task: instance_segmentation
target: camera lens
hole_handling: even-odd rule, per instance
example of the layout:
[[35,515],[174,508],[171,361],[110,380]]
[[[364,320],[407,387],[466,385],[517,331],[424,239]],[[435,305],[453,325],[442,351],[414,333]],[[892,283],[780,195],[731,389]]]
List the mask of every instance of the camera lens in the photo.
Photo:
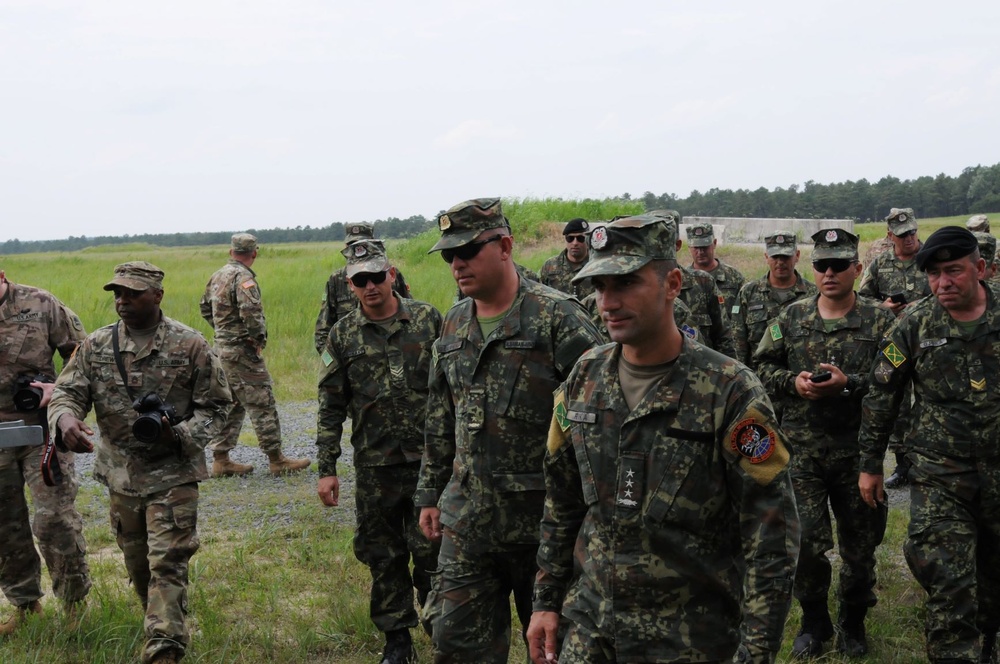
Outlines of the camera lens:
[[13,400],[16,410],[21,411],[32,411],[37,410],[40,406],[43,395],[42,389],[28,386],[15,392],[13,396]]
[[162,429],[161,416],[158,410],[141,414],[132,426],[132,432],[136,439],[144,443],[151,443],[156,441],[160,436]]

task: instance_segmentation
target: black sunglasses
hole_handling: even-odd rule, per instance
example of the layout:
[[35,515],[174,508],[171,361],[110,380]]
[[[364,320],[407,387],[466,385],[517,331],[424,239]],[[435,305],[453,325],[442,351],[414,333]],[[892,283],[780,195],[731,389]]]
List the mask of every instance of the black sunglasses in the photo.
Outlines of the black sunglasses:
[[916,234],[917,230],[910,230],[900,234],[895,235],[897,236],[895,237],[902,238],[907,238],[912,236]]
[[586,235],[566,235],[565,239],[567,243],[574,243],[572,242],[585,243],[586,241]]
[[441,250],[441,255],[444,261],[451,264],[456,257],[464,261],[468,261],[476,257],[484,246],[495,241],[498,241],[504,236],[500,235],[496,235],[480,242],[471,242],[455,248]]
[[365,288],[368,284],[370,282],[377,285],[382,283],[386,280],[388,272],[383,270],[382,272],[372,273],[359,273],[350,278],[351,283],[358,288]]
[[825,273],[831,268],[836,273],[840,273],[850,268],[856,261],[849,259],[835,259],[822,259],[813,261],[813,269],[820,273]]

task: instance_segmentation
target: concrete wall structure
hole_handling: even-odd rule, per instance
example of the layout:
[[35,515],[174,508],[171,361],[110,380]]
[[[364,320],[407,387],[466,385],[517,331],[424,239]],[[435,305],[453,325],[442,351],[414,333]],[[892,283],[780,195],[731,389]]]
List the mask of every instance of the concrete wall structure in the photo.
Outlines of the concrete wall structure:
[[681,225],[680,238],[686,242],[686,229],[688,225],[701,222],[712,223],[715,235],[720,245],[728,243],[737,244],[763,244],[765,236],[780,230],[794,231],[799,242],[808,244],[812,235],[820,230],[831,228],[840,228],[854,233],[854,221],[849,219],[807,219],[773,218],[710,217],[686,216]]

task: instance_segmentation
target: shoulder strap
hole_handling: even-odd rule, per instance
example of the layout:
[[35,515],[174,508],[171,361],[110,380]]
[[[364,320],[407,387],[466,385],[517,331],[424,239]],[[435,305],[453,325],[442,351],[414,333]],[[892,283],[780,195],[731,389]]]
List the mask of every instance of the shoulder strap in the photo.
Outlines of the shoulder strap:
[[120,374],[122,378],[125,389],[130,399],[134,401],[135,397],[128,383],[128,379],[126,373],[120,351],[118,328],[118,323],[115,323],[112,328],[112,340],[114,359]]

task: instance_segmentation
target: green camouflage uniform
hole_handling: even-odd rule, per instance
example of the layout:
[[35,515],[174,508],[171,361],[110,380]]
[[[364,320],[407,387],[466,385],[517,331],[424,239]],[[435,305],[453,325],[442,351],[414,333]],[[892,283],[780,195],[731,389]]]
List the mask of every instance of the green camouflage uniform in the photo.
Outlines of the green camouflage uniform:
[[753,354],[766,330],[768,322],[780,313],[781,309],[794,301],[817,294],[817,287],[811,282],[804,280],[796,269],[795,274],[796,280],[793,287],[786,289],[776,288],[769,283],[769,273],[758,279],[746,283],[731,307],[730,316],[737,356],[736,358],[748,366],[754,368]]
[[434,343],[423,462],[414,502],[421,507],[440,507],[444,534],[439,562],[438,603],[433,635],[437,662],[507,662],[510,633],[509,597],[512,589],[522,626],[527,627],[531,609],[531,589],[536,568],[534,562],[544,491],[542,464],[553,393],[582,352],[599,342],[599,334],[578,302],[565,294],[522,277],[515,301],[505,318],[488,338],[483,338],[471,297],[460,300],[446,315],[440,338]]
[[[817,308],[818,295],[787,305],[769,325],[754,356],[759,375],[773,401],[782,405],[781,427],[794,452],[791,471],[801,523],[802,545],[795,581],[795,597],[803,603],[827,601],[831,580],[831,564],[826,554],[834,545],[830,509],[836,518],[841,566],[838,597],[842,605],[860,607],[875,606],[875,550],[884,537],[887,508],[871,509],[862,501],[858,488],[858,432],[861,422],[861,401],[868,388],[868,374],[878,349],[878,344],[894,321],[892,314],[872,300],[857,296],[853,309],[829,331]],[[818,372],[820,363],[832,363],[848,376],[848,393],[815,401],[802,398],[795,389],[795,379],[801,371]]]
[[280,453],[281,443],[281,432],[271,378],[261,353],[266,345],[267,339],[266,321],[262,307],[261,293],[253,270],[234,259],[230,259],[225,266],[213,274],[200,301],[200,313],[215,331],[214,345],[229,380],[234,404],[224,427],[210,443],[213,452],[228,452],[236,447],[245,417],[248,413],[261,450],[269,455]]
[[[707,272],[714,278],[717,288],[723,299],[722,305],[723,311],[728,312],[732,306],[737,300],[739,293],[745,283],[745,278],[737,269],[724,263],[718,259],[718,266],[713,270]],[[692,263],[690,269],[697,269]]]
[[593,286],[588,279],[577,283],[572,283],[572,279],[587,262],[575,263],[568,260],[565,248],[561,253],[545,261],[540,271],[539,278],[540,283],[551,287],[564,293],[572,295],[578,299],[582,299],[594,291]]
[[[101,436],[95,443],[94,477],[109,488],[111,523],[131,581],[146,610],[144,664],[162,650],[186,650],[190,637],[184,618],[187,611],[188,562],[199,547],[197,532],[198,482],[208,478],[204,449],[221,428],[231,406],[231,395],[222,366],[200,333],[163,315],[150,345],[139,348],[122,322],[100,329],[86,338],[59,377],[48,413],[51,430],[58,435],[57,422],[64,413],[82,420],[93,406]],[[113,356],[112,329],[119,327],[121,355],[130,390],[136,397],[155,392],[184,419],[172,428],[176,441],[172,446],[137,441],[131,429],[138,416]]]
[[683,334],[730,357],[736,358],[736,351],[729,320],[723,307],[724,299],[716,285],[716,281],[709,273],[683,266],[678,266],[682,273],[682,288],[679,297],[690,309],[689,323],[680,327]]
[[[571,623],[559,660],[566,662],[717,662],[731,659],[742,639],[754,662],[770,662],[779,649],[789,605],[799,539],[795,502],[787,469],[789,457],[762,385],[745,366],[687,339],[673,368],[630,413],[618,379],[619,345],[605,345],[582,356],[557,396],[545,465],[546,497],[533,610],[561,612]],[[599,649],[614,651],[603,658],[596,655]]]
[[[19,607],[27,606],[42,597],[40,560],[32,537],[32,526],[51,578],[54,594],[66,603],[83,600],[91,586],[81,517],[74,504],[79,486],[75,471],[74,453],[60,451],[59,459],[64,481],[53,487],[45,486],[40,469],[44,445],[0,448],[0,531],[4,534],[0,548],[0,588],[11,603]],[[51,294],[43,290],[8,282],[8,290],[0,304],[0,422],[23,420],[28,425],[46,425],[44,409],[26,412],[15,409],[13,398],[13,386],[17,376],[44,374],[53,380],[56,374],[53,359],[56,351],[66,360],[86,334],[78,317]],[[25,484],[30,489],[34,514],[30,517],[24,491]]]
[[864,419],[860,433],[861,471],[882,475],[885,449],[902,401],[903,387],[910,382],[915,397],[911,415],[914,425],[906,442],[907,460],[911,462],[910,521],[904,552],[912,574],[927,592],[926,619],[927,652],[930,657],[978,661],[980,633],[1000,626],[1000,401],[997,397],[1000,384],[1000,303],[996,289],[988,290],[987,312],[973,334],[964,333],[934,296],[908,307],[882,343],[881,352],[873,368],[869,394],[864,400]]
[[905,294],[908,304],[931,294],[926,274],[919,270],[914,259],[902,262],[891,249],[880,254],[868,265],[863,274],[857,290],[859,294],[884,302],[889,295],[897,293]]
[[[431,305],[398,297],[399,310],[395,319],[386,326],[368,319],[358,307],[335,324],[322,355],[324,366],[320,374],[317,446],[320,477],[336,476],[344,421],[349,415],[353,423],[351,438],[357,479],[355,494],[357,525],[354,541],[355,556],[370,569],[373,579],[369,614],[377,628],[384,633],[417,625],[412,589],[416,587],[422,605],[430,588],[430,574],[436,569],[437,549],[420,532],[413,500],[422,452],[428,378],[433,344],[441,327],[441,314]],[[412,580],[409,569],[411,554],[414,564]]]
[[[322,353],[326,346],[327,338],[334,324],[352,311],[358,308],[358,302],[347,281],[346,270],[342,267],[331,274],[325,287],[325,292],[316,321],[314,339],[314,343],[318,353]],[[410,289],[403,276],[402,272],[397,268],[397,275],[392,287],[393,291],[402,297],[410,298]]]

